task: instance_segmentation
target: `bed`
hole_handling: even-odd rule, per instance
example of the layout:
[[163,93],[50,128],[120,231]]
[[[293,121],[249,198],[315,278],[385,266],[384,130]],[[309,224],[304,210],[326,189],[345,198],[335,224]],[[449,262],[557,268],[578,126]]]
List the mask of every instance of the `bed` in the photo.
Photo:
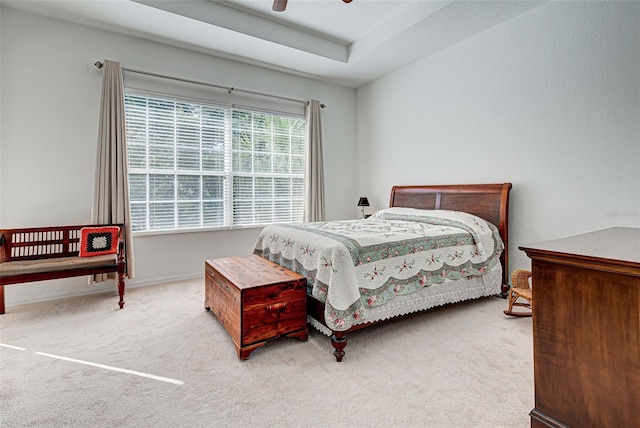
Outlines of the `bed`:
[[310,324],[331,338],[335,358],[339,363],[343,359],[349,333],[364,327],[438,306],[495,295],[506,297],[508,286],[508,208],[511,183],[495,184],[412,186],[394,186],[391,191],[389,208],[378,211],[367,219],[269,225],[263,229],[255,245],[254,253],[307,277],[308,319]]

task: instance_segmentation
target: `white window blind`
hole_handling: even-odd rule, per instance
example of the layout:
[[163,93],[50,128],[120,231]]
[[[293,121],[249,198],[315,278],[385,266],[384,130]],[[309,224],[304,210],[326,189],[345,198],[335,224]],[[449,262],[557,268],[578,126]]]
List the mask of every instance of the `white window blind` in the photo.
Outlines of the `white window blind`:
[[299,116],[184,100],[132,92],[126,92],[125,105],[131,207],[133,231],[155,231],[246,226],[285,222],[302,221],[303,213],[305,119]]

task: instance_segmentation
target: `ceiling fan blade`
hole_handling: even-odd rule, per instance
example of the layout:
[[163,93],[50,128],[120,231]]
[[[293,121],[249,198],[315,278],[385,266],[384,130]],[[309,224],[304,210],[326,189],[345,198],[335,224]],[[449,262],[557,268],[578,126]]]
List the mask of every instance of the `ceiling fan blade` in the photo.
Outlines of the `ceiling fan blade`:
[[[282,12],[286,10],[286,8],[288,0],[274,0],[272,8],[272,10],[278,12]],[[343,0],[344,3],[350,3],[353,1],[351,0]]]
[[289,0],[274,0],[272,8],[273,11],[280,12],[285,11],[287,5],[287,1]]

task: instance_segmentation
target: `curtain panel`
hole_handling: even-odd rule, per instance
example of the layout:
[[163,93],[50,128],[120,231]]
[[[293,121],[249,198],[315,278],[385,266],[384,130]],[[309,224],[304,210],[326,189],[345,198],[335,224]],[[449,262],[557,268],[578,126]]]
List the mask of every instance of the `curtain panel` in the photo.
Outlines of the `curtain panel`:
[[[127,161],[124,98],[124,89],[121,63],[113,61],[104,60],[103,75],[95,176],[91,219],[93,224],[105,224],[122,223],[125,227],[125,248],[127,259],[127,278],[134,279],[134,256],[129,201],[129,184],[127,166]],[[112,277],[110,273],[93,276],[93,281],[100,282]]]
[[315,100],[311,100],[307,105],[305,114],[307,126],[306,141],[305,180],[304,212],[303,219],[306,222],[324,221],[326,217],[325,214],[325,197],[324,184],[323,161],[322,138],[321,113],[321,106],[319,101]]

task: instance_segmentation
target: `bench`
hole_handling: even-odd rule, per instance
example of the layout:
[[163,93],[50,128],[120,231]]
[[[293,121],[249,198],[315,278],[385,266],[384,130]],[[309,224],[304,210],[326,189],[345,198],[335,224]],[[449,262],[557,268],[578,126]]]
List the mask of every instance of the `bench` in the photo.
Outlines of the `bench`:
[[[117,272],[120,310],[124,307],[124,299],[126,260],[124,241],[124,228],[122,224],[112,225],[86,225],[6,229],[0,229],[0,314],[5,314],[4,289],[5,285],[89,275]],[[99,247],[87,247],[87,239],[93,239],[101,245],[108,245],[108,249],[116,253],[107,254]],[[116,227],[120,230],[110,234],[105,232],[109,229],[94,230],[107,227]],[[117,239],[117,246],[113,241]],[[81,245],[85,247],[81,250]]]

